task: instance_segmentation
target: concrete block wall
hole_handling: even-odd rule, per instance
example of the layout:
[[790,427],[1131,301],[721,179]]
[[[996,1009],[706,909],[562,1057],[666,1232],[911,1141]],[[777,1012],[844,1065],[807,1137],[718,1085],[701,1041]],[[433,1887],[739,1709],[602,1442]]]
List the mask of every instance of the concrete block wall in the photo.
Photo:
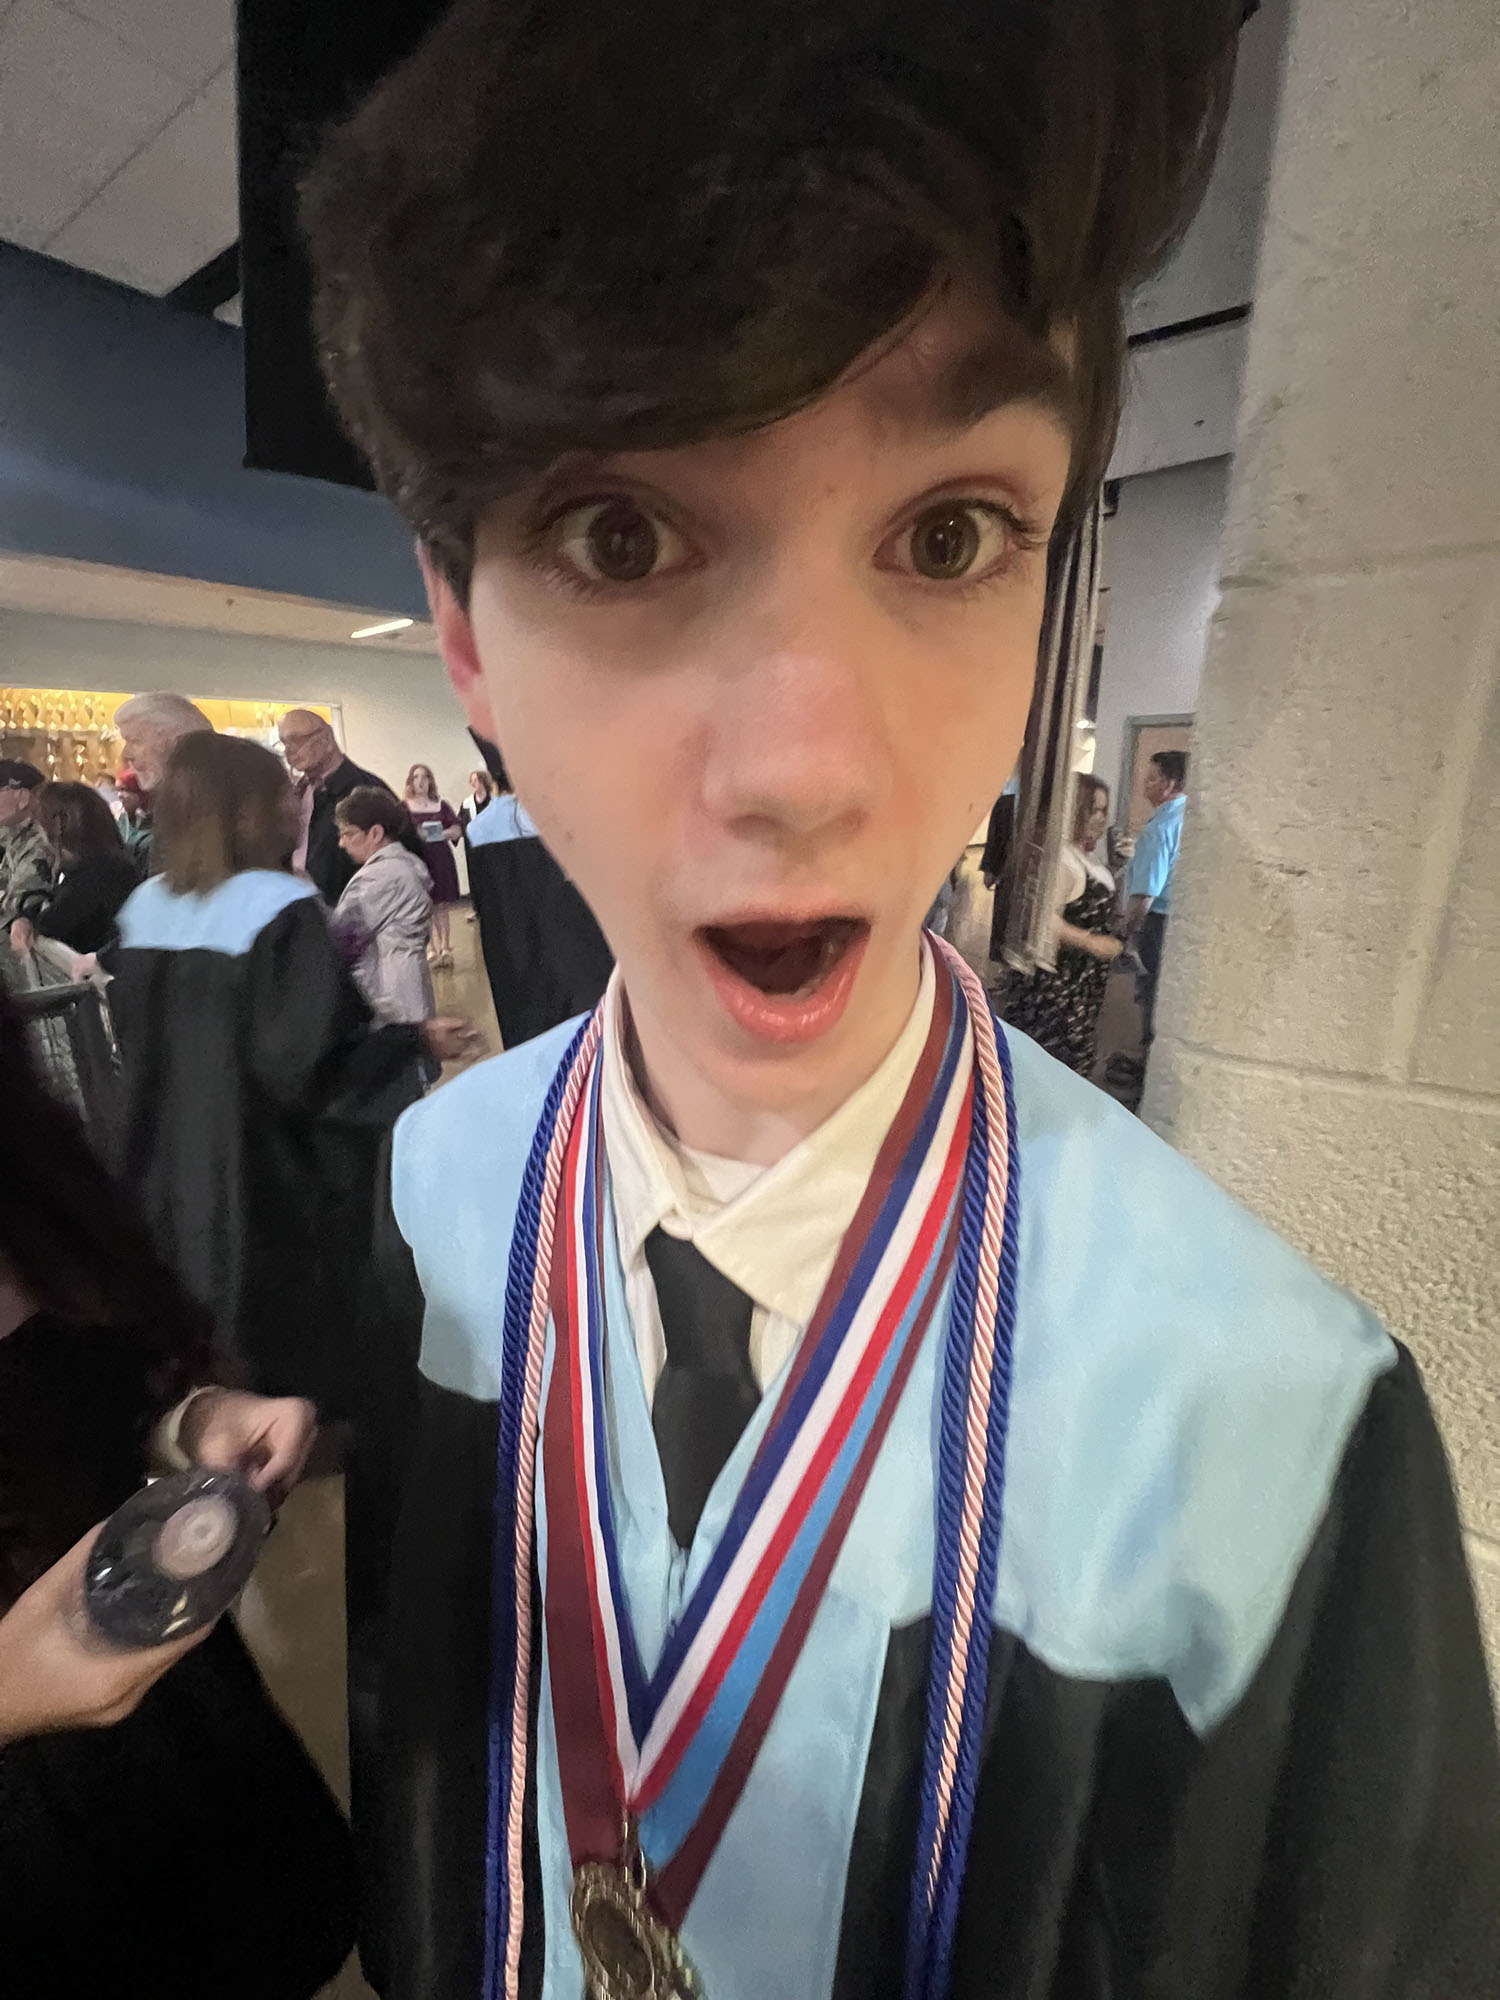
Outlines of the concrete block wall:
[[1223,556],[1221,606],[1210,632],[1184,853],[1145,1112],[1152,1123],[1342,1282],[1371,1301],[1424,1367],[1454,1464],[1494,1661],[1500,1667],[1500,116],[1500,21],[1490,0],[1295,0]]

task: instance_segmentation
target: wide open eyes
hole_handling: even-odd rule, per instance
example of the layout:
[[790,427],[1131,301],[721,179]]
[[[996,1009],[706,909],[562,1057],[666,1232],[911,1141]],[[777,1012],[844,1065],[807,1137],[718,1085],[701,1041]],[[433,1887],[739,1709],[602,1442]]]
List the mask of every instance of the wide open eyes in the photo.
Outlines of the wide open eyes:
[[[703,559],[682,533],[657,512],[627,494],[575,501],[552,514],[533,537],[541,557],[560,579],[583,591],[621,589],[657,582],[699,568]],[[876,568],[931,584],[977,585],[1001,574],[1015,557],[1045,544],[1002,502],[953,496],[927,503],[888,536],[875,554]]]
[[640,583],[691,564],[691,553],[682,537],[665,522],[625,496],[576,504],[555,518],[547,537],[556,560],[581,580],[600,585],[627,585]]
[[1031,544],[1031,536],[1008,510],[996,502],[956,498],[929,503],[887,540],[880,553],[880,566],[936,583],[979,583],[998,573],[1013,555]]

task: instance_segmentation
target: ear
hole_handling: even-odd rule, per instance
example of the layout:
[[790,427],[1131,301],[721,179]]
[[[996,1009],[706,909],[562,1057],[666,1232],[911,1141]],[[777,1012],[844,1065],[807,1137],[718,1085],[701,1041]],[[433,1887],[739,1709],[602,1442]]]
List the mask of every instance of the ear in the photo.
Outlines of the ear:
[[426,547],[419,541],[416,551],[439,644],[449,677],[471,729],[493,742],[496,734],[489,697],[469,615],[459,601],[451,584],[436,568]]

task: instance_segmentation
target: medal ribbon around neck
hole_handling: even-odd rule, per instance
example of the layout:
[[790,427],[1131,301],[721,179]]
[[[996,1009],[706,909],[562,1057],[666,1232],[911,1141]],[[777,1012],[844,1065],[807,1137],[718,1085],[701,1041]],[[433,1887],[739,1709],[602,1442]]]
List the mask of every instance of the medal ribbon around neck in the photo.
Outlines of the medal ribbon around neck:
[[[944,977],[924,1051],[850,1230],[854,1269],[835,1269],[801,1344],[806,1363],[783,1387],[762,1444],[704,1574],[688,1600],[651,1677],[641,1671],[623,1590],[611,1498],[604,1405],[606,1332],[601,1269],[604,1222],[598,1067],[567,1152],[552,1295],[557,1357],[543,1422],[548,1534],[544,1600],[562,1791],[574,1864],[617,1855],[623,1814],[638,1822],[656,1910],[679,1926],[724,1820],[740,1790],[801,1646],[780,1643],[793,1620],[804,1635],[947,1276],[970,1116],[968,1028]],[[699,1824],[712,1800],[713,1838]]]
[[517,1996],[523,1922],[524,1803],[533,1645],[531,1556],[543,1364],[549,1315],[557,1328],[545,1417],[548,1549],[545,1610],[562,1790],[573,1862],[618,1856],[624,1814],[639,1815],[653,1908],[678,1927],[748,1774],[804,1640],[951,1266],[954,1277],[943,1367],[932,1641],[919,1839],[909,1921],[907,2000],[938,2000],[946,1992],[978,1765],[1000,1521],[1014,1289],[1018,1182],[1008,1061],[980,984],[942,940],[929,940],[940,970],[929,1041],[722,1536],[652,1675],[642,1670],[621,1585],[606,1454],[602,1280],[605,1210],[599,1103],[600,1014],[577,1035],[550,1088],[523,1181],[508,1276],[497,1470],[484,2000]]

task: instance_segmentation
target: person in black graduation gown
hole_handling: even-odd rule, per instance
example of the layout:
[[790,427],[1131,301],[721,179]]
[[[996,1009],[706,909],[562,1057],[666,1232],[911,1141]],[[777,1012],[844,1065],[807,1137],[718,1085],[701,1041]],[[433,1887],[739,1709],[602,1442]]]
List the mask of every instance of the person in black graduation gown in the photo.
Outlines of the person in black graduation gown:
[[607,982],[614,960],[592,911],[540,838],[510,784],[497,748],[475,736],[498,792],[466,827],[470,887],[491,994],[504,1047],[512,1048],[597,1005]]
[[123,1061],[122,1173],[139,1193],[161,1248],[190,1290],[211,1308],[219,1338],[249,1384],[267,1393],[308,1395],[326,1409],[343,1409],[358,1365],[348,1347],[347,1302],[366,1265],[376,1155],[400,1110],[421,1095],[423,1057],[457,1054],[465,1038],[453,1021],[377,1027],[335,942],[320,898],[284,866],[297,831],[292,790],[272,753],[241,739],[199,734],[174,750],[155,801],[158,875],[138,888],[120,912],[118,941],[104,956]]
[[471,772],[469,780],[470,790],[460,806],[458,816],[462,827],[465,831],[494,798],[496,789],[494,777],[487,768]]
[[338,1972],[354,1941],[354,1881],[348,1829],[328,1789],[271,1701],[230,1617],[188,1640],[131,1654],[82,1645],[75,1632],[82,1562],[98,1523],[136,1490],[175,1430],[177,1450],[207,1464],[247,1463],[257,1484],[283,1491],[295,1478],[314,1434],[310,1407],[227,1390],[207,1317],[158,1260],[134,1199],[109,1177],[70,1110],[48,1098],[26,1055],[23,1030],[0,999],[0,1439],[0,1985],[9,2000],[149,1995],[159,2000],[307,2000]]
[[281,765],[269,751],[239,738],[196,734],[174,749],[155,802],[158,873],[120,911],[118,941],[103,957],[124,1065],[119,1169],[140,1198],[161,1251],[191,1293],[210,1309],[217,1337],[241,1381],[265,1394],[309,1397],[323,1413],[353,1423],[345,1456],[352,1790],[357,1825],[369,1790],[369,1711],[394,1494],[398,1493],[413,1420],[415,1339],[384,1338],[389,1324],[370,1295],[371,1244],[384,1149],[395,1118],[422,1094],[425,1062],[472,1054],[473,1029],[452,1018],[378,1027],[343,958],[318,893],[285,867],[297,830],[296,801]]
[[[948,961],[918,944],[933,890],[1021,749],[1048,589],[1108,466],[1120,394],[1124,301],[1193,210],[1226,99],[1239,0],[887,0],[545,9],[463,0],[329,142],[305,189],[321,351],[337,407],[420,537],[438,639],[472,728],[500,743],[529,809],[620,953],[600,1032],[601,1097],[567,1096],[568,1026],[477,1068],[405,1115],[394,1138],[392,1269],[424,1294],[423,1430],[395,1558],[386,1712],[391,2000],[577,1999],[600,1870],[642,1959],[674,1925],[715,2000],[1453,2000],[1500,1992],[1500,1760],[1448,1467],[1413,1363],[1374,1321],[1142,1126],[1022,1036],[1003,1037],[1015,1094],[974,1090],[956,1273],[989,1269],[1015,1344],[981,1372],[975,1318],[935,1322],[825,1589],[795,1626],[787,1587],[756,1635],[805,1647],[779,1696],[706,1744],[686,1696],[643,1784],[620,1775],[661,1690],[640,1685],[669,1656],[676,1687],[717,1651],[679,1654],[699,1579],[738,1592],[714,1567],[768,1466],[771,1333],[786,1339],[783,1385],[801,1383],[813,1313],[790,1299],[813,1237],[842,1307],[888,1193],[867,1128],[880,1090],[879,1148],[935,1100],[883,1078]],[[1003,1516],[966,1529],[936,1443],[981,1376],[1006,1388]],[[539,1293],[550,1121],[572,1101],[590,1166],[549,1217],[577,1257]],[[722,1443],[698,1527],[673,1519],[672,1405],[712,1417],[678,1445]],[[992,1530],[997,1570],[960,1643],[937,1581]],[[952,1738],[925,1700],[961,1652],[980,1697]],[[941,1810],[966,1821],[965,1852],[938,1876],[922,1829]],[[607,1683],[619,1575],[641,1674]],[[682,1910],[664,1878],[700,1830],[713,1855]],[[973,1222],[1014,1145],[1016,1208]],[[735,1660],[767,1594],[714,1627]],[[536,1489],[512,1473],[546,1408]],[[788,1214],[770,1198],[827,1152]]]

